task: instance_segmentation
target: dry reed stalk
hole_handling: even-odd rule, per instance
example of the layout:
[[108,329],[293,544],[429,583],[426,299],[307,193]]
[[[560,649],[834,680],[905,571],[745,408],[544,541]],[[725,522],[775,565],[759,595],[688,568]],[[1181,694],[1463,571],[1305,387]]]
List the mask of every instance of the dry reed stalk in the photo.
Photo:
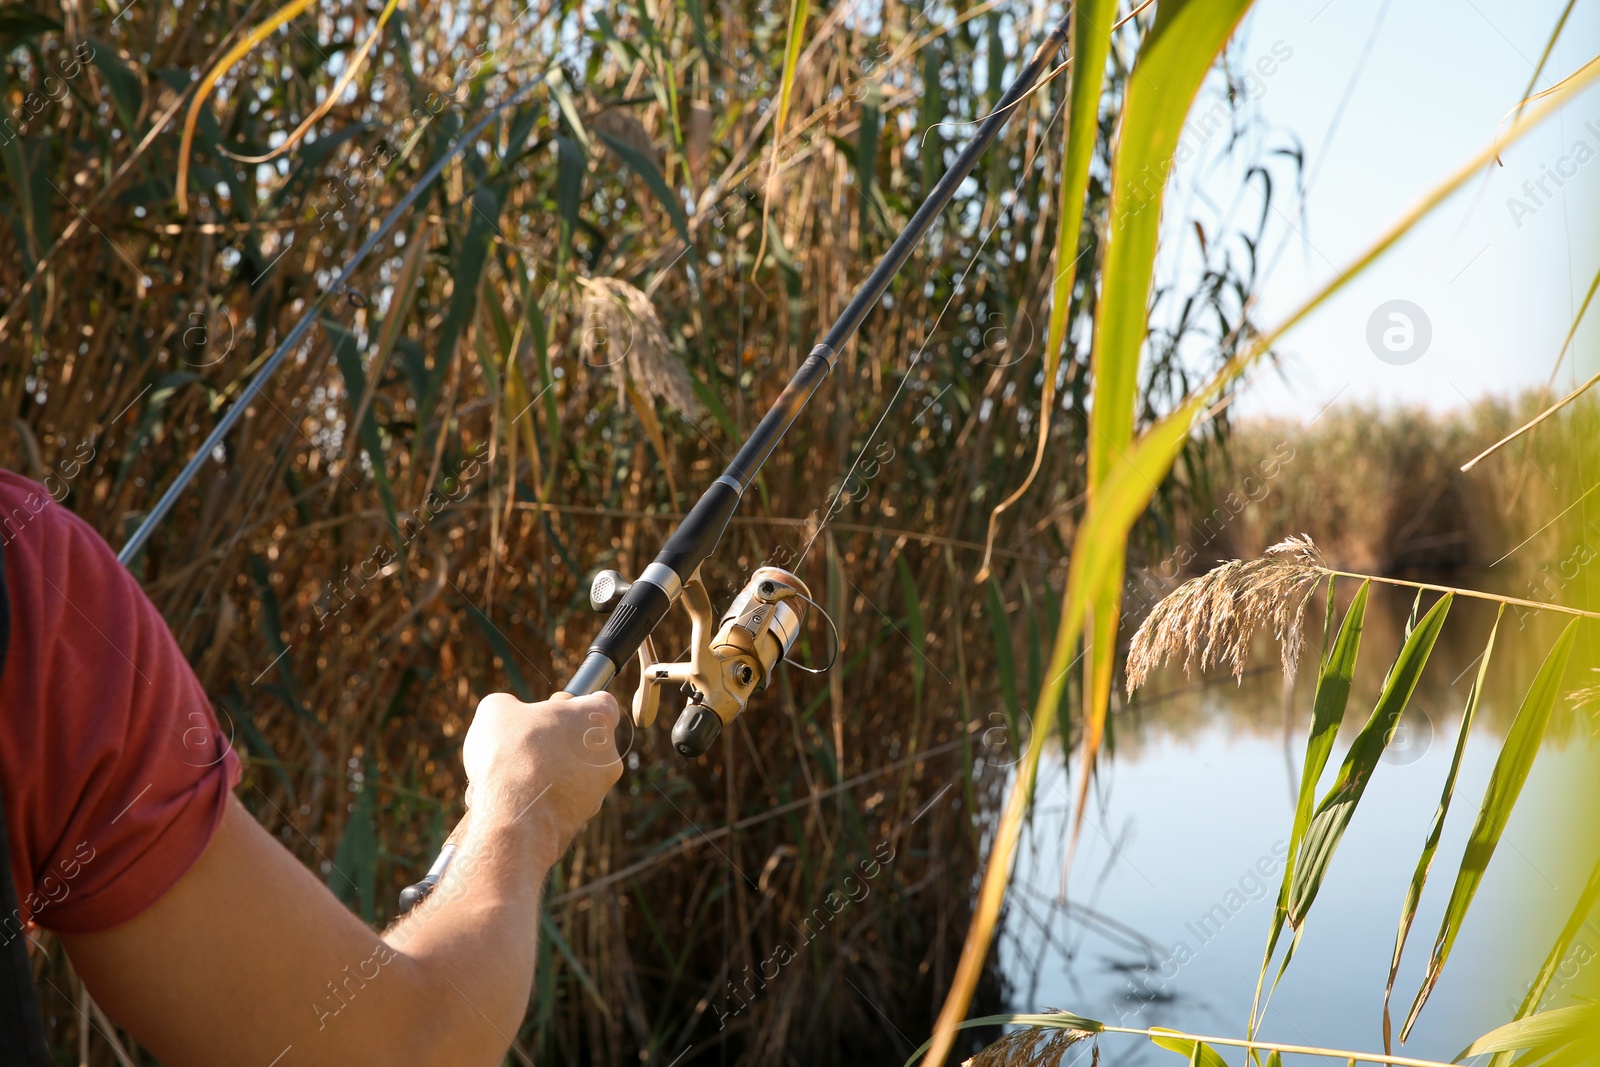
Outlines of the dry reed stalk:
[[1269,547],[1263,559],[1230,561],[1182,585],[1157,604],[1132,638],[1127,663],[1127,690],[1130,695],[1144,684],[1151,672],[1170,659],[1182,658],[1186,675],[1227,664],[1237,679],[1242,679],[1253,636],[1260,627],[1270,627],[1280,644],[1284,674],[1292,679],[1303,642],[1302,622],[1309,595],[1328,573],[1321,554],[1308,536],[1291,537]]

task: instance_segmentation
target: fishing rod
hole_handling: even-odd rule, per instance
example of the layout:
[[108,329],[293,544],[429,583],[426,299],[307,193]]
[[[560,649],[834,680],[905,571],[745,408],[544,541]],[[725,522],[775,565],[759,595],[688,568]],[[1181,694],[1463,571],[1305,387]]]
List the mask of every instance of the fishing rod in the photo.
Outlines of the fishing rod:
[[[816,344],[719,478],[704,492],[637,579],[629,583],[616,570],[599,571],[590,587],[591,606],[608,618],[563,692],[577,697],[603,691],[630,659],[640,659],[640,681],[631,705],[635,727],[651,726],[658,710],[660,687],[672,683],[689,688],[688,700],[671,731],[673,748],[687,758],[705,754],[726,726],[744,710],[750,696],[766,687],[778,663],[786,660],[812,601],[804,583],[793,573],[769,565],[758,568],[718,621],[697,570],[717,547],[744,493],[831,369],[842,350],[1009,119],[1011,110],[1029,93],[1069,34],[1071,4],[1067,14],[1056,24],[879,261],[820,342]],[[693,626],[688,661],[658,663],[651,636],[674,602],[681,600]],[[425,900],[447,872],[468,824],[463,818],[422,880],[401,892],[401,914]]]
[[156,526],[165,518],[181,494],[220,445],[291,352],[307,334],[329,295],[348,291],[347,282],[364,259],[392,229],[409,208],[455,158],[472,145],[491,122],[508,109],[525,100],[559,66],[552,66],[534,76],[529,82],[488,113],[431,166],[385,216],[377,229],[362,243],[325,290],[311,304],[175,478],[118,553],[118,561],[127,567],[143,547]]

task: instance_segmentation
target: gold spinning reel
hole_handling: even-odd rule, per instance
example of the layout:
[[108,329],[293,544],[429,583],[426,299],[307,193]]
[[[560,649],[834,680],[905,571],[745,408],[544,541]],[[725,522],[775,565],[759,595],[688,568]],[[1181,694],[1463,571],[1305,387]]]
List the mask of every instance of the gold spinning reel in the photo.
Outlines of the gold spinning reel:
[[[646,637],[638,649],[641,679],[632,701],[632,718],[637,728],[649,728],[656,719],[663,685],[676,684],[688,691],[688,702],[671,732],[674,749],[688,758],[705,754],[726,726],[744,710],[751,695],[766,688],[778,663],[786,660],[813,602],[805,584],[792,573],[774,566],[760,566],[713,628],[713,607],[698,572],[683,585],[679,598],[692,623],[689,658],[679,662],[659,662],[652,637]],[[606,614],[620,602],[630,586],[614,569],[597,573],[590,588],[591,606]],[[816,673],[821,672],[790,661],[795,666]]]

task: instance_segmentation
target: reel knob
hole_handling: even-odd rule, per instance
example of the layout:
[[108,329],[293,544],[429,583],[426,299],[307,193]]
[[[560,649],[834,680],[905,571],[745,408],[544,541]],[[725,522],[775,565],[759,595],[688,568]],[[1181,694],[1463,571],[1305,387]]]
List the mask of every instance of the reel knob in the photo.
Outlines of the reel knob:
[[674,725],[671,736],[674,749],[681,755],[688,758],[694,758],[706,754],[722,731],[722,722],[717,715],[704,706],[691,703],[684,710]]
[[618,604],[631,587],[631,583],[624,579],[620,572],[612,569],[600,570],[592,580],[590,588],[590,606],[598,613],[607,614]]

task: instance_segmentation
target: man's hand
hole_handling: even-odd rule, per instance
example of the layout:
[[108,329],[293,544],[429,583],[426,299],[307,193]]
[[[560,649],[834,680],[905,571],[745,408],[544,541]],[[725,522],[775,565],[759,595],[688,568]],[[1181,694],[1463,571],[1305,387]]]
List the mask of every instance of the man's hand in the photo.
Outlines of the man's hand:
[[608,692],[574,698],[562,693],[544,702],[524,703],[509,694],[493,694],[481,700],[463,745],[463,762],[469,780],[468,803],[472,818],[529,831],[547,866],[554,864],[582,827],[600,808],[606,794],[619,778],[623,767],[612,737],[620,716],[617,703]]

